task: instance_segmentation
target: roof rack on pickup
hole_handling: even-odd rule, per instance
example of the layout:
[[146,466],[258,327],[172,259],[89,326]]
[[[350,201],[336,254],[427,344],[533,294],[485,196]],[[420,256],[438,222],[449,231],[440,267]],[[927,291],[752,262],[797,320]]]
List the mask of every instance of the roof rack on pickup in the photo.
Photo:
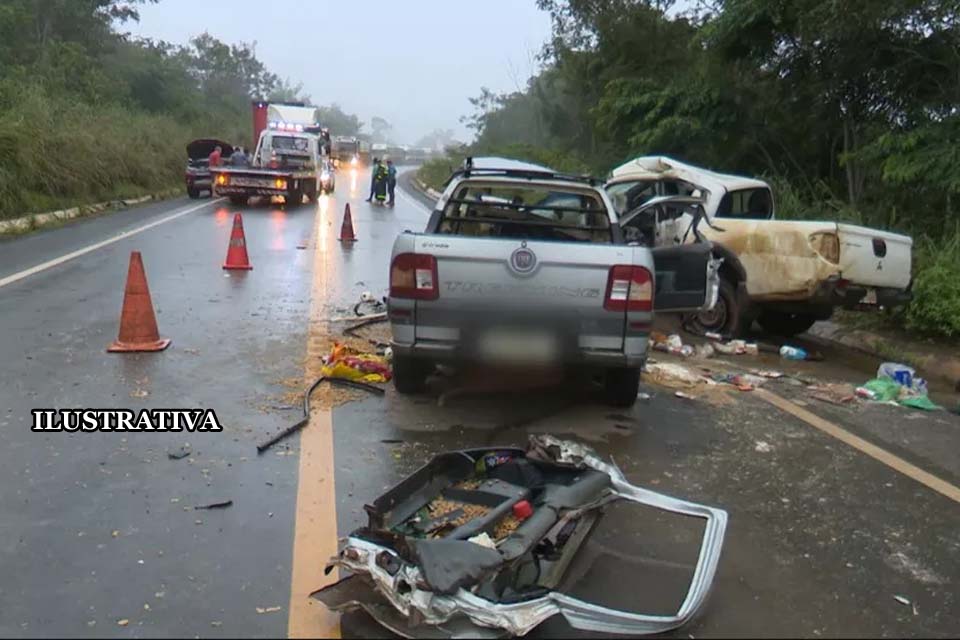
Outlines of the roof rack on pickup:
[[547,169],[540,170],[528,169],[485,167],[473,167],[473,157],[467,157],[462,168],[454,171],[444,185],[449,184],[452,180],[459,177],[490,176],[500,176],[533,180],[538,179],[559,180],[584,183],[593,186],[603,185],[603,181],[592,176],[568,174],[557,172]]

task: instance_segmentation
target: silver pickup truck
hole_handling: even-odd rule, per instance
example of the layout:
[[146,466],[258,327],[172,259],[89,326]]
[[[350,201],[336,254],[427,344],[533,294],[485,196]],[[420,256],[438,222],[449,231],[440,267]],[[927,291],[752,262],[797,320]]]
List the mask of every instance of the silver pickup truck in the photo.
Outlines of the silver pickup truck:
[[600,182],[590,178],[560,175],[544,167],[511,163],[511,168],[485,167],[468,162],[464,169],[453,174],[423,233],[403,233],[396,239],[391,257],[389,315],[392,324],[395,386],[401,394],[421,391],[435,364],[443,362],[476,362],[495,366],[570,365],[589,367],[601,375],[606,401],[617,406],[631,406],[637,397],[641,369],[645,361],[654,311],[693,311],[708,308],[716,301],[719,262],[712,259],[709,242],[654,249],[624,240],[616,213]]

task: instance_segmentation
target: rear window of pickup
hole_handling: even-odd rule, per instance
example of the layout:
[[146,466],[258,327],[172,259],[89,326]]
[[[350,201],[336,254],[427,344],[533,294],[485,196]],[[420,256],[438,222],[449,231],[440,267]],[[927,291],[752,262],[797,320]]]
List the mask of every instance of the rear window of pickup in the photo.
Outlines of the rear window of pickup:
[[586,192],[554,190],[538,185],[464,184],[454,191],[443,210],[437,233],[462,236],[606,243],[612,242],[609,217],[602,200],[595,195]]

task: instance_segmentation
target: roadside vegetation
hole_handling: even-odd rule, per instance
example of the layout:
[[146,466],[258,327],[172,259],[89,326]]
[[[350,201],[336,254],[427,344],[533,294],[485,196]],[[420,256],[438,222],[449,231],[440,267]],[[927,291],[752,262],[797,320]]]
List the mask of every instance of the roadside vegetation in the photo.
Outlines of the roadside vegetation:
[[774,184],[780,217],[838,219],[907,233],[915,237],[915,301],[904,310],[876,318],[918,334],[960,336],[960,15],[960,1],[838,2],[831,0],[707,0],[683,5],[697,8],[680,13],[672,0],[537,0],[553,19],[553,36],[540,55],[541,69],[523,91],[497,95],[484,88],[472,102],[475,112],[463,120],[477,133],[469,152],[478,155],[509,155],[566,169],[582,168],[599,175],[637,155],[662,154],[725,172],[762,176]]
[[[228,45],[203,32],[186,46],[136,39],[122,33],[124,25],[137,19],[137,1],[99,0],[7,0],[0,5],[0,218],[118,198],[127,198],[182,186],[186,144],[197,137],[215,137],[250,147],[250,101],[252,97],[286,100],[302,99],[300,89],[268,71],[255,55],[251,44]],[[358,130],[361,123],[332,104],[322,110],[324,116]]]

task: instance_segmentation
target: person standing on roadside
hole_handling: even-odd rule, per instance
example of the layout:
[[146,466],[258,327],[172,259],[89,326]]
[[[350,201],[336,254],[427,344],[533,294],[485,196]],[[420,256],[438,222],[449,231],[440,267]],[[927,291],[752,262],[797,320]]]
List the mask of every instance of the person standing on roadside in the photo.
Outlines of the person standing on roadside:
[[209,154],[208,159],[208,166],[212,168],[220,166],[222,161],[222,149],[220,146],[216,146],[213,151]]
[[244,167],[249,165],[249,159],[243,147],[238,147],[230,157],[231,164],[235,166],[242,166]]
[[378,170],[380,166],[380,160],[376,156],[373,160],[371,167],[371,177],[370,192],[369,196],[366,200],[366,202],[371,202],[375,196],[377,181]]
[[397,181],[397,169],[392,160],[393,159],[387,158],[387,188],[389,197],[387,202],[388,206],[394,206],[395,202],[395,192]]

